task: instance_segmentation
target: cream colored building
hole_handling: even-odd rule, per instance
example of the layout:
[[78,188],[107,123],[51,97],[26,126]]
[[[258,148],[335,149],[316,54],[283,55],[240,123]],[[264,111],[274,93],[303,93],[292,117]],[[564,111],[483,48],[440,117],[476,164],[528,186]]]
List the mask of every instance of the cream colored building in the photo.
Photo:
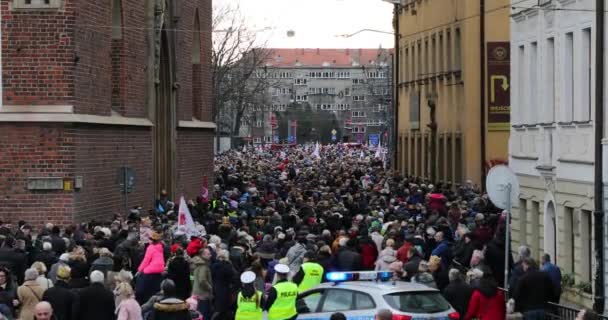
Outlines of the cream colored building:
[[[510,107],[507,102],[496,108],[488,122],[489,101],[491,90],[486,90],[484,127],[482,130],[480,91],[481,86],[480,0],[403,0],[398,16],[399,21],[399,67],[397,91],[399,96],[398,117],[397,169],[405,174],[429,177],[432,165],[436,166],[437,180],[460,182],[469,179],[480,185],[487,166],[508,160],[507,152],[509,132],[508,117]],[[502,45],[500,53],[508,56],[510,0],[485,0],[485,41],[490,46]],[[437,147],[436,151],[437,161],[431,164],[431,132],[427,125],[431,122],[427,99],[436,93]],[[506,71],[505,79],[496,81],[492,89],[505,91],[508,101],[508,60],[504,60]],[[482,146],[482,133],[486,134],[486,144]],[[489,86],[491,78],[487,77],[488,81],[484,80],[484,86]],[[503,117],[501,121],[496,121],[496,114]],[[486,161],[481,160],[484,152]]]
[[510,165],[518,177],[520,184],[520,199],[513,211],[512,227],[513,247],[523,244],[529,245],[536,259],[543,253],[549,253],[565,274],[573,275],[577,285],[592,285],[593,273],[594,146],[594,73],[595,13],[568,10],[578,8],[594,8],[593,0],[559,0],[547,1],[539,8],[537,0],[512,0],[518,3],[513,10],[511,24],[512,85],[511,100],[513,105],[510,145]]

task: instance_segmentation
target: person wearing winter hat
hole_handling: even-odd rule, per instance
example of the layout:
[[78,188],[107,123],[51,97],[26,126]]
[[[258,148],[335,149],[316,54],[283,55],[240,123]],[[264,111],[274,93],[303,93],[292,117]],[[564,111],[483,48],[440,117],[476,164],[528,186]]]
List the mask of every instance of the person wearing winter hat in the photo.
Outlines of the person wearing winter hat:
[[69,320],[74,319],[73,314],[73,306],[77,300],[76,292],[71,290],[68,284],[71,272],[70,267],[66,264],[58,267],[56,273],[56,281],[54,287],[50,288],[43,293],[42,300],[50,303],[57,319],[65,319]]
[[277,282],[269,291],[264,310],[268,310],[268,320],[292,320],[297,318],[296,300],[298,293],[298,286],[287,279],[290,270],[287,265],[281,263],[274,266],[277,278]]
[[242,290],[238,293],[237,300],[237,308],[235,318],[235,320],[261,320],[263,317],[262,303],[263,295],[262,291],[256,291],[253,284],[256,279],[256,274],[251,271],[247,271],[241,274],[240,278],[242,285]]
[[52,265],[48,274],[48,278],[55,284],[57,281],[57,277],[58,269],[62,266],[68,266],[69,257],[69,253],[63,253],[59,258],[58,262],[57,262]]

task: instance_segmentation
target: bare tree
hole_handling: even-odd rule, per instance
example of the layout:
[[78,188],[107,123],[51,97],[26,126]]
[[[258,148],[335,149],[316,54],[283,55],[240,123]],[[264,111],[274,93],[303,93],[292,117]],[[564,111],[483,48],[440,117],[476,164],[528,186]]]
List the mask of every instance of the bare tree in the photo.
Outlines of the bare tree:
[[253,107],[266,105],[268,99],[268,89],[271,85],[269,78],[265,76],[264,66],[269,56],[269,51],[265,49],[265,44],[258,41],[256,35],[259,30],[250,30],[247,26],[245,20],[241,15],[238,7],[226,6],[214,9],[213,31],[212,78],[214,87],[213,98],[213,117],[218,127],[216,132],[219,148],[219,134],[228,133],[231,138],[238,136],[243,123],[249,120]]

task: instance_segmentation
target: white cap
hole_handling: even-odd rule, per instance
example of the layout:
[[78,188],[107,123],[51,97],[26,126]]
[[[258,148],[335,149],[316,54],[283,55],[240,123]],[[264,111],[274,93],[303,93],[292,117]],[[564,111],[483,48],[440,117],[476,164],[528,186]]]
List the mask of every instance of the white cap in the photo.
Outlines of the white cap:
[[250,271],[245,271],[247,272],[242,273],[240,277],[241,282],[244,284],[249,284],[254,282],[256,278],[256,276],[254,272]]
[[282,274],[288,274],[290,270],[288,266],[284,264],[276,264],[274,268],[277,273]]

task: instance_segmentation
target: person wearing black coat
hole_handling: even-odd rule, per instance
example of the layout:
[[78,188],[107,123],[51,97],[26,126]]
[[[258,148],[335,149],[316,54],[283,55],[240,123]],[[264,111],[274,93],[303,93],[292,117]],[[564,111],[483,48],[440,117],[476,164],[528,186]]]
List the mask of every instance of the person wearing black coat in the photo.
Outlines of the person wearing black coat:
[[549,275],[545,272],[540,271],[535,268],[535,262],[530,258],[524,258],[521,265],[524,272],[514,289],[513,297],[515,301],[515,311],[523,314],[525,318],[537,316],[544,318],[544,312],[546,304],[553,299],[555,293],[555,289],[552,281]]
[[362,258],[360,254],[354,250],[355,242],[351,239],[347,241],[346,246],[341,246],[338,250],[335,261],[336,265],[336,269],[340,271],[355,271],[362,270]]
[[186,302],[180,299],[176,298],[175,285],[172,280],[166,279],[161,285],[163,295],[162,299],[153,304],[153,309],[150,320],[191,320],[192,318]]
[[76,310],[76,319],[99,320],[111,320],[115,319],[115,298],[113,292],[104,287],[104,277],[102,272],[96,270],[91,273],[91,285],[78,291],[78,300]]
[[55,264],[58,260],[58,258],[52,250],[52,246],[50,243],[44,242],[43,245],[43,250],[36,253],[31,260],[34,262],[38,261],[44,263],[44,266],[45,264],[47,270],[50,270],[53,264]]
[[184,251],[182,248],[178,248],[175,252],[173,257],[169,261],[167,265],[167,277],[172,280],[173,280],[176,285],[176,297],[182,300],[185,300],[190,297],[192,290],[192,284],[190,280],[190,267],[184,256]]
[[61,266],[58,271],[57,281],[53,287],[46,290],[43,295],[42,300],[50,303],[53,309],[53,312],[57,320],[76,320],[75,307],[77,304],[77,296],[75,292],[71,290],[67,282],[70,272],[69,266]]
[[442,293],[445,298],[450,304],[460,315],[460,320],[464,319],[467,311],[471,296],[473,292],[473,288],[462,279],[462,276],[458,270],[459,269],[451,269],[448,274],[450,282],[445,288]]
[[28,257],[26,252],[22,250],[12,248],[8,246],[3,245],[7,245],[8,239],[0,245],[0,266],[4,266],[10,270],[16,277],[17,283],[23,283],[24,279],[24,274],[27,267]]
[[14,316],[15,312],[15,306],[14,302],[18,299],[17,296],[17,291],[15,283],[10,271],[4,267],[0,267],[0,313]]
[[64,240],[60,235],[60,230],[58,226],[54,226],[51,231],[51,235],[50,239],[52,246],[53,250],[56,254],[58,256],[66,252],[67,248],[66,244]]
[[229,253],[225,250],[219,250],[217,254],[217,261],[211,266],[212,282],[215,315],[219,317],[219,319],[230,318],[236,298],[235,280],[238,276],[229,260]]
[[70,257],[68,264],[71,269],[71,275],[70,279],[69,284],[72,289],[78,289],[86,287],[89,285],[87,278],[89,271],[89,265],[84,258],[78,258]]

